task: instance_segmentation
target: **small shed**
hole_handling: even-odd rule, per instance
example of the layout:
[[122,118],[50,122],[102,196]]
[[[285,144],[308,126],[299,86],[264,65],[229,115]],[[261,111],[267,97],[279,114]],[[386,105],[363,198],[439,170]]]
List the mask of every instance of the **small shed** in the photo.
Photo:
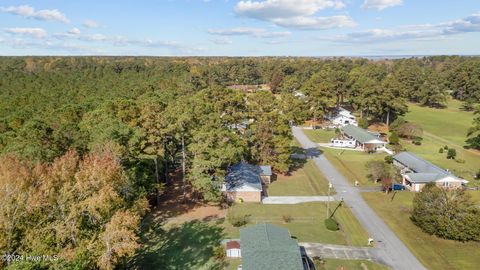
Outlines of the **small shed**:
[[241,253],[240,242],[238,241],[230,241],[226,243],[226,256],[229,258],[241,258]]

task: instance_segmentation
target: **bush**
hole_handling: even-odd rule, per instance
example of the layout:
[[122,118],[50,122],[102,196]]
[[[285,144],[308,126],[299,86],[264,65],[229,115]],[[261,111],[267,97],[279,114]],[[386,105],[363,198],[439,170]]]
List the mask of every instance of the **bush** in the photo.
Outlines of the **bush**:
[[456,159],[456,162],[462,164],[466,163],[467,162],[463,159]]
[[229,215],[228,214],[228,219],[229,223],[235,227],[240,227],[245,225],[248,224],[249,220],[249,215],[242,215],[238,216],[233,214]]
[[439,151],[439,153],[444,153],[444,149],[442,148],[440,148]]
[[294,219],[289,215],[282,215],[282,219],[285,223],[289,223]]
[[220,246],[214,247],[213,252],[214,257],[217,259],[221,260],[225,259],[226,255],[226,251],[223,245],[218,245]]
[[411,142],[415,145],[421,145],[422,144],[421,140],[416,139]]
[[446,144],[443,148],[446,150],[450,149],[449,148]]
[[389,155],[384,158],[384,159],[386,163],[391,164],[393,163],[393,157]]
[[480,180],[480,170],[478,170],[475,176],[476,179]]
[[339,230],[339,227],[337,222],[332,218],[327,218],[329,219],[325,219],[325,225],[327,229],[331,231],[335,231]]
[[449,148],[451,149],[448,149],[447,155],[447,159],[455,159],[455,158],[457,154],[455,149],[453,148]]
[[448,191],[438,187],[433,183],[429,183],[421,191],[415,195],[413,202],[413,209],[411,217],[412,222],[419,227],[425,232],[431,235],[435,235],[442,238],[465,242],[471,240],[476,241],[480,241],[480,210],[471,199],[469,195],[462,190],[456,190]]
[[398,145],[399,143],[399,139],[398,135],[394,132],[393,131],[389,138],[389,143],[393,145]]

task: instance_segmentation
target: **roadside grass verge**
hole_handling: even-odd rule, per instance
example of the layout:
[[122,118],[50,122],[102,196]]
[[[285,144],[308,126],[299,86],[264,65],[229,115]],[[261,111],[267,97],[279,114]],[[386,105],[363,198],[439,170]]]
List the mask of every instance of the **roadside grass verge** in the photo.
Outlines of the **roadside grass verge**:
[[336,270],[340,269],[353,270],[385,270],[389,269],[387,266],[383,265],[373,262],[365,260],[352,260],[330,259],[325,259],[325,263],[322,268],[318,268],[317,270]]
[[303,131],[308,138],[312,141],[316,143],[329,143],[331,139],[335,137],[335,131],[333,130],[329,130],[319,129],[315,130],[305,129]]
[[369,154],[362,151],[356,151],[342,150],[327,148],[321,148],[321,149],[328,160],[338,169],[341,174],[347,178],[352,185],[357,181],[359,182],[361,186],[374,186],[379,184],[371,181],[367,178],[368,172],[367,168],[365,166],[368,161],[373,160],[383,160],[387,154],[381,153]]
[[469,269],[477,269],[480,264],[480,256],[477,255],[480,249],[480,242],[471,242],[463,243],[455,241],[442,239],[425,233],[410,221],[410,214],[414,193],[405,191],[397,193],[393,201],[391,201],[392,194],[388,195],[378,192],[367,192],[362,194],[365,200],[407,246],[416,257],[421,261],[423,265],[429,269],[437,269],[441,270],[454,269],[462,270]]

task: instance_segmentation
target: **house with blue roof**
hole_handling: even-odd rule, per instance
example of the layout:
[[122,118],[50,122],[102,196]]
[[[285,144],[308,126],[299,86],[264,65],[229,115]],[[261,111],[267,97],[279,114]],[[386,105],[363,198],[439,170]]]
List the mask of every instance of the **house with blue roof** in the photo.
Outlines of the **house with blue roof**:
[[271,166],[265,165],[253,165],[243,161],[230,167],[226,176],[222,188],[222,192],[226,195],[227,200],[231,201],[254,202],[261,202],[262,195],[264,192],[264,186],[270,183],[272,174]]
[[453,189],[460,188],[469,181],[460,178],[447,171],[425,160],[410,152],[402,152],[393,156],[393,164],[399,168],[402,176],[402,182],[405,187],[411,191],[418,192],[428,183],[434,182],[438,186],[447,189]]

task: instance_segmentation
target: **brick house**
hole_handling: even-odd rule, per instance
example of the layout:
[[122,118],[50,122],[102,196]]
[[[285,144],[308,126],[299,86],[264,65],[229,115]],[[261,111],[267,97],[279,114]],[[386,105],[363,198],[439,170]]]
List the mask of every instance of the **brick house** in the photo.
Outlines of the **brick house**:
[[222,187],[222,192],[226,195],[227,200],[232,201],[255,202],[261,202],[263,190],[263,186],[270,183],[271,179],[271,170],[270,166],[258,166],[249,164],[245,162],[241,162],[230,167],[226,176]]
[[447,189],[451,189],[462,188],[464,184],[468,183],[468,181],[455,176],[448,171],[442,169],[421,158],[410,152],[402,152],[393,156],[393,162],[400,170],[402,177],[402,184],[408,189],[415,192],[419,192],[428,183],[433,182],[438,186]]

